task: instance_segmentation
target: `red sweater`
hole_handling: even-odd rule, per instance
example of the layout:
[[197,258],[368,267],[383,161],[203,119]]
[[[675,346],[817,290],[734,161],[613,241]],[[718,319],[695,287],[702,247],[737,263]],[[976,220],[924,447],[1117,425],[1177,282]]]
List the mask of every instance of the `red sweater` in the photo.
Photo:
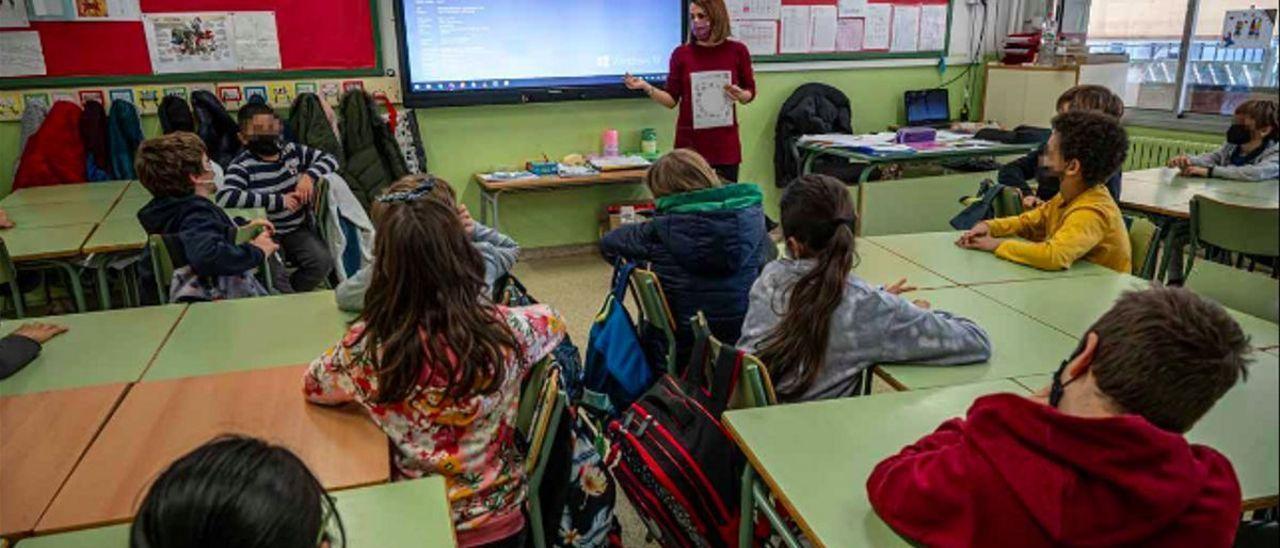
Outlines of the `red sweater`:
[[18,169],[12,186],[13,190],[34,187],[85,182],[87,178],[87,167],[85,149],[80,132],[81,106],[69,101],[56,101],[44,122],[28,141],[22,153]]
[[967,420],[953,419],[902,452],[881,462],[866,481],[870,502],[880,517],[903,536],[928,546],[1113,546],[1124,545],[1226,547],[1232,544],[1241,514],[1241,492],[1228,459],[1208,447],[1190,445],[1181,435],[1165,432],[1135,414],[1098,420],[1065,415],[1052,408],[1020,396],[1002,394],[980,398],[969,410]]
[[742,163],[741,150],[736,112],[732,126],[695,130],[693,124],[691,89],[691,75],[696,72],[711,71],[731,71],[733,84],[755,94],[756,88],[750,53],[746,46],[734,40],[727,40],[713,47],[705,47],[694,44],[681,45],[672,53],[666,90],[678,103],[679,112],[675,142],[675,148],[691,148],[697,151],[712,165],[732,165]]

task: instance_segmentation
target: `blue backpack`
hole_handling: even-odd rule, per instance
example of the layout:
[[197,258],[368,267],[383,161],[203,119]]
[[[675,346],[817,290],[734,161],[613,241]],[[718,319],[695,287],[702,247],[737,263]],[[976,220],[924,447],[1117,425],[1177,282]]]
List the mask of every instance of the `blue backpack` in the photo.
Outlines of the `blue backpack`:
[[612,416],[627,408],[650,388],[656,377],[647,357],[636,327],[624,305],[631,275],[635,267],[629,263],[621,263],[615,269],[612,289],[591,328],[587,349],[581,403]]

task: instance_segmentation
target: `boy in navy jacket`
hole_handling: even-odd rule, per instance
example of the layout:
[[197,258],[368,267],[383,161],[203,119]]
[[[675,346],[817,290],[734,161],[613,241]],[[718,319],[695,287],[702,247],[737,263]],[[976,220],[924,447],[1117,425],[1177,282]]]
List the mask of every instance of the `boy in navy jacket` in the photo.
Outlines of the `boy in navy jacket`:
[[[274,227],[265,219],[252,220],[247,226],[260,226],[265,229],[251,242],[236,245],[235,238],[239,228],[231,218],[210,199],[214,191],[213,175],[203,142],[194,134],[179,132],[144,141],[137,152],[136,168],[140,182],[154,197],[138,212],[138,219],[148,234],[176,235],[187,263],[199,277],[239,276],[258,267],[279,248],[272,238]],[[150,265],[149,257],[143,259],[144,268]]]

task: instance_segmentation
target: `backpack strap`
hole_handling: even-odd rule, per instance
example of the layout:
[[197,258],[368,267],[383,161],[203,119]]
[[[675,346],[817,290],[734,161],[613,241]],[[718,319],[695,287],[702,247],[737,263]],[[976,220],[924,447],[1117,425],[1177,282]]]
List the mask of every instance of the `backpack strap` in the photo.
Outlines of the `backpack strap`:
[[725,345],[717,357],[714,364],[711,384],[709,388],[712,402],[717,408],[709,409],[717,418],[727,409],[729,400],[733,393],[739,378],[745,354],[740,350]]
[[625,303],[625,299],[629,286],[631,275],[635,268],[635,264],[628,261],[620,260],[615,267],[613,282],[611,293],[618,302]]

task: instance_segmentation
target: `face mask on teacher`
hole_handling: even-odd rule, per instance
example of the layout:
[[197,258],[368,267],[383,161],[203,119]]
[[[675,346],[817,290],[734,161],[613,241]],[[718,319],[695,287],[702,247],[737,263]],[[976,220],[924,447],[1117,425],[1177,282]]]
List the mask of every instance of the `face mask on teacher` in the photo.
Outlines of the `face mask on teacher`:
[[1226,136],[1226,141],[1230,144],[1237,145],[1242,145],[1248,143],[1252,137],[1252,131],[1246,126],[1242,124],[1232,124],[1228,130]]
[[712,27],[710,21],[695,21],[692,26],[692,32],[694,37],[699,41],[707,41],[711,36]]

